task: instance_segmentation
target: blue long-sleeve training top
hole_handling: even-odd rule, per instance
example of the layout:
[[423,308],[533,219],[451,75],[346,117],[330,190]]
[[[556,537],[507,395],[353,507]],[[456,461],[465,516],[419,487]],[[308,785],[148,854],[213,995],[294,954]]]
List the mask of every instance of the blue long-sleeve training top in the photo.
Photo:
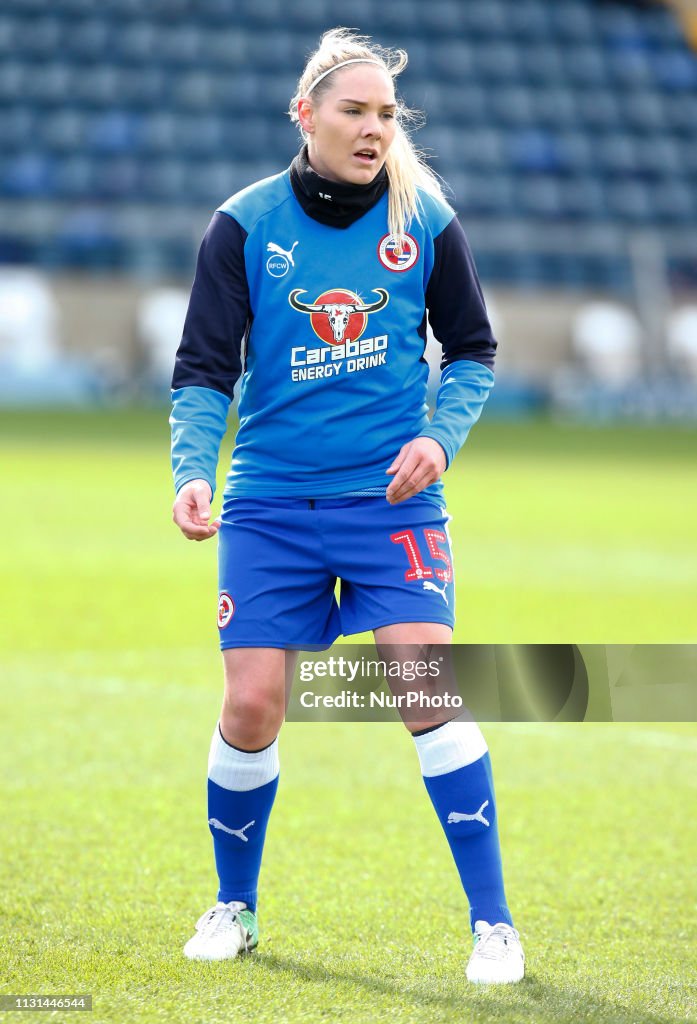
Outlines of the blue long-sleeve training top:
[[[343,494],[383,494],[390,481],[385,472],[404,443],[420,435],[437,439],[450,463],[478,417],[493,381],[493,362],[496,347],[469,246],[454,212],[446,203],[420,191],[421,214],[409,224],[406,244],[399,253],[387,228],[387,194],[348,227],[335,228],[309,217],[297,200],[287,171],[255,184],[230,198],[214,215],[201,245],[186,321],[173,375],[172,458],[176,490],[195,477],[207,480],[214,492],[217,458],[235,385],[240,375],[239,427],[226,487],[226,495],[318,497]],[[443,348],[442,379],[432,420],[427,415],[428,366],[424,357],[427,319]],[[428,490],[440,495],[440,482]]]

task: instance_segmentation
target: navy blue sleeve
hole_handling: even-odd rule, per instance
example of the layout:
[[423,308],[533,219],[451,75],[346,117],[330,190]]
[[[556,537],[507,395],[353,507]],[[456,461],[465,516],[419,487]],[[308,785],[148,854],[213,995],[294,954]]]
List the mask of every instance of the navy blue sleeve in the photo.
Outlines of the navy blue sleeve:
[[443,348],[442,370],[456,361],[463,360],[478,362],[492,370],[497,344],[493,336],[471,251],[464,232],[457,218],[453,217],[446,227],[434,240],[434,264],[426,292],[426,305],[431,326],[435,336]]
[[235,219],[223,212],[216,212],[202,241],[183,334],[176,358],[172,384],[174,390],[192,386],[210,388],[232,398],[233,390],[242,370],[241,357],[242,342],[251,319],[250,301],[244,261],[244,246],[247,234]]

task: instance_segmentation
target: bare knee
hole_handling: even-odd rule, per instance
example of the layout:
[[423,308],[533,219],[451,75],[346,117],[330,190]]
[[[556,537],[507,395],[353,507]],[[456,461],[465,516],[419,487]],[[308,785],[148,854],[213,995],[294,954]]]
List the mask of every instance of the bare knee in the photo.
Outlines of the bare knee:
[[225,739],[234,746],[249,750],[257,750],[271,743],[281,729],[286,707],[286,651],[272,649],[233,649],[224,652],[225,677],[225,688],[221,714],[221,730]]
[[[408,683],[406,688],[423,693],[426,697],[448,691],[452,693],[457,692],[451,656],[452,652],[452,629],[448,625],[430,622],[393,624],[375,629],[374,635],[379,657],[388,663],[411,664],[423,661],[437,661],[439,669],[435,678],[421,677]],[[398,709],[403,723],[411,734],[438,727],[454,717],[459,713],[446,705],[425,713],[415,709]],[[391,689],[395,694],[394,680],[387,679]],[[396,692],[400,692],[405,688],[400,685]],[[401,675],[397,681],[401,683]]]

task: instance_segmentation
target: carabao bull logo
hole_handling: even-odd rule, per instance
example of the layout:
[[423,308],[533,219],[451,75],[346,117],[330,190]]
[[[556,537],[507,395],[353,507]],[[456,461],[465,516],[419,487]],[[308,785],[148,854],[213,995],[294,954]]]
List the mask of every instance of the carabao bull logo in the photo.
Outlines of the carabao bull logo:
[[386,290],[379,288],[372,290],[380,296],[378,300],[372,303],[365,303],[354,293],[344,289],[335,289],[324,292],[311,304],[300,301],[298,297],[306,292],[301,289],[294,289],[289,296],[289,301],[292,307],[301,312],[310,314],[311,326],[319,338],[330,345],[342,345],[349,341],[355,341],[363,334],[367,325],[368,314],[383,309],[389,301],[389,295]]

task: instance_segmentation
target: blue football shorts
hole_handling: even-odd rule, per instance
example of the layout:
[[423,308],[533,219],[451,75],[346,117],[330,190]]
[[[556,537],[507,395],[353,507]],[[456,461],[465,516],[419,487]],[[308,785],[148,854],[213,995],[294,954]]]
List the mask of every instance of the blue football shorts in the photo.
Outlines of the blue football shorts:
[[[339,635],[351,635],[394,623],[431,622],[453,626],[455,597],[447,511],[438,500],[420,494],[393,506],[383,497],[345,497],[304,499],[234,497],[225,499],[218,536],[219,587],[218,622],[221,648],[246,647],[300,648],[329,647]],[[338,603],[335,594],[337,579],[341,583]]]

